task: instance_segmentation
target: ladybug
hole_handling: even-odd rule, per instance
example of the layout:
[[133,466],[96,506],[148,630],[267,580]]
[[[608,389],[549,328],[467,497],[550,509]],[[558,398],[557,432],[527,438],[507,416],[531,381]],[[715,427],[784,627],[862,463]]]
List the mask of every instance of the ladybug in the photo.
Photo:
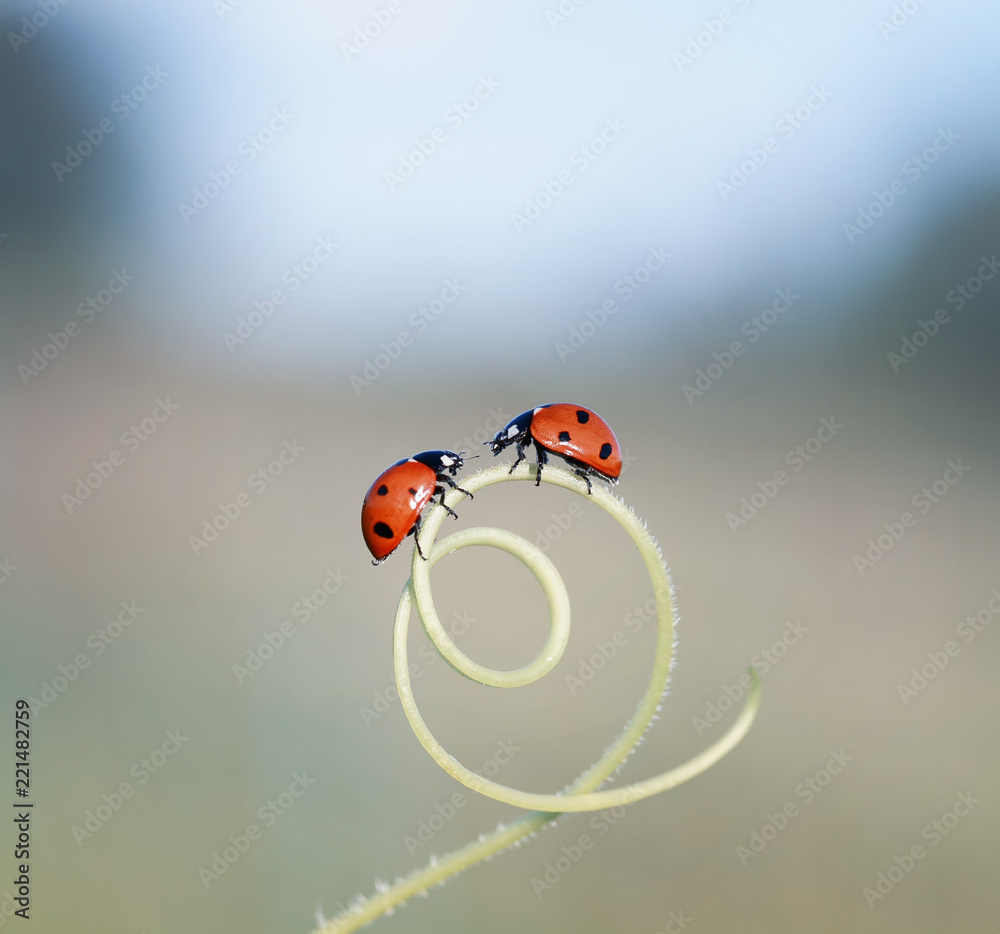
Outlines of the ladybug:
[[582,406],[565,403],[538,406],[516,417],[488,443],[494,455],[512,444],[516,444],[517,458],[511,468],[511,473],[525,457],[524,450],[531,443],[535,447],[538,467],[536,486],[540,484],[543,465],[547,463],[549,452],[563,457],[587,483],[588,493],[592,492],[590,476],[599,476],[613,483],[618,481],[622,466],[622,454],[620,446],[609,424],[595,412]]
[[[374,558],[373,565],[381,564],[399,545],[406,536],[419,532],[422,510],[433,497],[440,494],[440,504],[457,520],[457,514],[444,503],[445,489],[443,484],[467,494],[472,499],[472,494],[458,486],[452,478],[465,465],[461,454],[445,450],[433,450],[419,453],[396,462],[377,477],[366,494],[363,504],[361,519],[364,540]],[[422,558],[426,559],[417,538],[417,548]]]

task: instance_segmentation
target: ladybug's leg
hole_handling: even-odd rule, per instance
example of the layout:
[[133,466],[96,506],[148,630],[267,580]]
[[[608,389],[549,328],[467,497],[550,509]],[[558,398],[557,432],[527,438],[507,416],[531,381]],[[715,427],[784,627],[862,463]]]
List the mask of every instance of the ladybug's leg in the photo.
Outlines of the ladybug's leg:
[[519,441],[516,446],[517,453],[517,457],[514,463],[510,469],[509,473],[513,473],[517,466],[525,459],[524,448],[524,444]]
[[446,483],[452,488],[464,493],[470,498],[474,498],[472,493],[462,488],[450,478],[440,473],[437,478],[440,481]]
[[547,463],[548,459],[546,451],[535,441],[534,445],[536,452],[537,465],[536,484],[537,488],[540,484],[543,465]]
[[439,502],[451,516],[457,519],[458,518],[457,514],[449,507],[444,503],[445,492],[444,488],[440,486],[435,486],[432,496],[440,494],[440,498]]
[[420,545],[419,535],[421,524],[421,517],[418,516],[410,532],[414,537],[418,552],[423,560],[428,560],[424,554]]
[[592,494],[592,486],[589,477],[585,471],[580,469],[576,469],[575,473],[583,479],[587,485],[588,491],[588,495]]

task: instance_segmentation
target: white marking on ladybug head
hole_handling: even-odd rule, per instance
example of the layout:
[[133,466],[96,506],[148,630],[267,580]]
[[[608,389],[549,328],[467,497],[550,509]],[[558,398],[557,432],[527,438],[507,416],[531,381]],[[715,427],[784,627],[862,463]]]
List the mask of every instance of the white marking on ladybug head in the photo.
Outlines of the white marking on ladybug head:
[[518,425],[514,424],[509,426],[507,430],[507,438],[509,439],[514,437],[519,434],[519,430]]
[[455,460],[451,457],[447,455],[441,455],[441,464],[446,467],[451,466],[455,463]]

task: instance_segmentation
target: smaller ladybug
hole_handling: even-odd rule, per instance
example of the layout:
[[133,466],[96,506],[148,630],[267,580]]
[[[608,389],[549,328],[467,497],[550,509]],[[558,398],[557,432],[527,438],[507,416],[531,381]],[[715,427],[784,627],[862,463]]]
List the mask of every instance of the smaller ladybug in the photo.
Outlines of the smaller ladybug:
[[[434,496],[440,495],[439,503],[457,520],[457,514],[444,503],[445,491],[443,484],[460,491],[472,498],[472,494],[458,486],[452,478],[465,465],[461,454],[445,450],[433,450],[419,453],[395,463],[376,478],[364,499],[361,518],[363,537],[374,559],[372,564],[379,565],[395,550],[406,536],[419,533],[422,510]],[[417,537],[418,553],[426,560]]]
[[511,473],[525,457],[524,449],[531,444],[535,446],[538,468],[535,486],[540,484],[543,465],[547,463],[549,453],[559,455],[567,461],[587,484],[588,493],[592,492],[590,476],[599,476],[613,483],[617,482],[622,469],[622,454],[620,446],[608,423],[595,412],[582,406],[566,403],[541,405],[525,412],[515,418],[490,441],[486,442],[495,456],[511,444],[516,444],[517,458],[511,468]]

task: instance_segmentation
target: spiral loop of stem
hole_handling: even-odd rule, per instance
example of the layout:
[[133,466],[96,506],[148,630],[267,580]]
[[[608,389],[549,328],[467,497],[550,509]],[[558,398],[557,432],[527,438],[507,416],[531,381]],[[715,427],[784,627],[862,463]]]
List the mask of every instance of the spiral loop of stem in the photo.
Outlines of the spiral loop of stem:
[[[447,511],[439,505],[427,515],[420,533],[421,547],[429,559],[425,562],[414,549],[411,574],[397,605],[393,649],[396,682],[402,707],[420,743],[442,768],[473,791],[530,811],[513,823],[403,878],[371,899],[362,899],[320,928],[317,934],[344,934],[365,925],[411,897],[519,841],[562,814],[631,804],[679,785],[709,768],[740,742],[752,723],[760,703],[760,676],[751,668],[752,683],[743,710],[724,736],[693,758],[655,777],[611,789],[597,790],[626,760],[653,719],[666,689],[673,661],[675,618],[672,586],[658,546],[645,526],[621,500],[594,483],[591,495],[582,479],[558,468],[547,466],[541,480],[579,494],[611,514],[632,538],[650,575],[657,607],[658,632],[652,673],[645,693],[622,733],[586,772],[558,794],[524,792],[490,780],[466,768],[437,742],[418,711],[410,683],[407,653],[408,623],[414,603],[428,637],[451,667],[473,681],[496,687],[518,687],[534,682],[552,670],[561,658],[569,639],[570,611],[565,585],[554,565],[539,549],[520,536],[495,528],[469,528],[435,541]],[[431,592],[430,571],[444,556],[476,544],[504,550],[526,565],[543,589],[550,611],[550,635],[533,661],[512,671],[498,671],[474,662],[458,649],[438,619]],[[511,473],[506,465],[497,465],[463,480],[463,487],[471,494],[502,481],[535,481],[537,467],[527,466]],[[453,509],[466,495],[452,490],[445,501]]]

